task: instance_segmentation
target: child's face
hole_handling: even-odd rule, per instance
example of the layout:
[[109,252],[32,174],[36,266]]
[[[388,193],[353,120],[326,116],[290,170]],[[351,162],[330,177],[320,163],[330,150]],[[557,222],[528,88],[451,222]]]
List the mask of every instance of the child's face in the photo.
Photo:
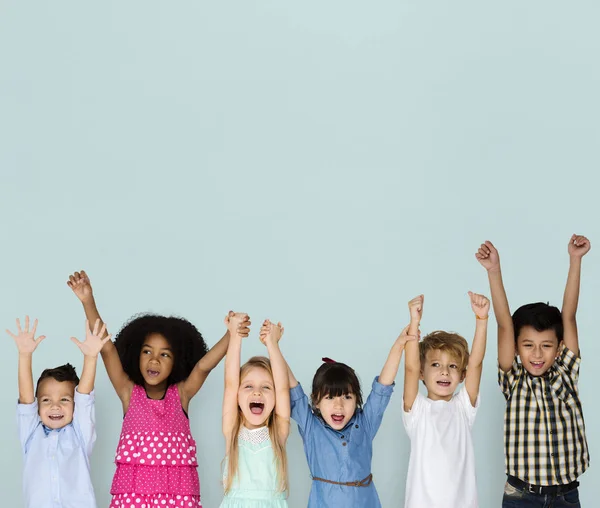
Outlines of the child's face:
[[463,381],[464,375],[460,370],[460,365],[458,359],[449,352],[434,349],[427,351],[424,364],[421,371],[421,377],[428,391],[428,397],[432,400],[444,400],[449,401],[452,397],[458,385]]
[[520,357],[523,367],[533,376],[541,376],[552,366],[558,354],[559,342],[554,330],[547,330],[540,332],[529,326],[525,326],[520,330],[517,339],[517,352]]
[[245,372],[244,376],[240,381],[240,386],[238,392],[238,404],[241,409],[245,421],[244,423],[247,428],[252,429],[264,426],[272,412],[275,405],[275,396],[273,379],[269,372],[262,368],[258,367],[253,367]]
[[332,428],[336,430],[341,430],[346,426],[355,413],[357,405],[356,401],[356,397],[352,392],[335,397],[328,395],[322,397],[316,407],[320,411],[321,415],[327,424]]
[[50,429],[59,429],[67,425],[72,422],[74,409],[74,392],[75,386],[73,382],[69,381],[58,381],[53,378],[46,378],[40,382],[37,392],[38,406],[39,415],[43,424]]
[[147,386],[159,388],[165,385],[173,367],[174,356],[169,342],[160,334],[151,334],[145,340],[140,353],[139,367],[142,375]]

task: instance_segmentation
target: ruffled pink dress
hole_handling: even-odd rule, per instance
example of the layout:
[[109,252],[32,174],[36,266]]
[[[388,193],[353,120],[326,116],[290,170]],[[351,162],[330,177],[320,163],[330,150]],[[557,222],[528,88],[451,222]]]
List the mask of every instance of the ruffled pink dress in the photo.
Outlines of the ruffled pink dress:
[[153,508],[157,507],[196,508],[201,507],[199,479],[197,471],[196,444],[191,435],[189,421],[182,408],[177,385],[169,386],[163,399],[159,400],[150,399],[142,386],[134,385],[128,409],[124,419],[120,438],[115,457],[116,469],[111,488],[112,500],[109,508]]

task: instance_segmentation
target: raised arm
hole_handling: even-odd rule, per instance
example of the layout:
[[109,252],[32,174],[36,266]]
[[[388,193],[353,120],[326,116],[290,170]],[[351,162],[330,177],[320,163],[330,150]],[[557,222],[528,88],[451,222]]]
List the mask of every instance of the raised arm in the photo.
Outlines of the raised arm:
[[230,336],[225,363],[225,382],[222,413],[222,430],[226,440],[226,449],[229,449],[230,442],[233,437],[232,433],[238,417],[238,394],[240,382],[240,363],[242,336],[240,332],[243,326],[244,320],[243,315],[230,313],[225,317],[225,322]]
[[93,331],[90,330],[89,321],[86,319],[86,338],[83,343],[79,341],[74,337],[70,338],[78,347],[84,356],[84,361],[82,373],[77,391],[82,394],[90,394],[94,388],[97,360],[98,355],[106,342],[110,341],[111,335],[105,335],[106,327],[104,323],[100,329],[100,319],[97,319]]
[[472,406],[475,407],[479,391],[483,362],[485,354],[487,337],[487,327],[490,302],[485,296],[469,292],[471,306],[476,318],[476,326],[474,338],[472,345],[467,368],[465,382],[465,386],[471,402]]
[[576,314],[579,300],[581,267],[583,256],[589,252],[591,245],[589,241],[585,236],[579,235],[572,235],[568,247],[570,262],[568,276],[563,299],[562,313],[562,318],[564,331],[563,340],[565,346],[577,355],[579,354],[578,333],[576,319]]
[[392,347],[380,374],[378,380],[380,384],[388,386],[393,384],[396,377],[403,352],[407,343],[412,341],[416,342],[417,335],[409,335],[408,332],[411,325],[407,325],[402,331],[395,341]]
[[45,339],[45,336],[39,336],[36,340],[35,335],[38,323],[37,318],[34,322],[32,330],[29,330],[30,320],[26,315],[24,329],[21,328],[21,324],[19,319],[16,320],[17,328],[17,333],[16,335],[7,329],[6,331],[13,339],[17,347],[19,356],[18,371],[19,404],[31,404],[35,401],[35,396],[32,372],[32,355],[35,350],[41,341]]
[[491,293],[493,308],[498,327],[498,362],[501,369],[506,372],[510,370],[513,364],[515,356],[515,340],[513,323],[506,294],[503,283],[501,271],[498,251],[490,241],[486,241],[480,247],[475,255],[480,264],[487,270]]
[[[409,412],[417,396],[421,369],[419,347],[418,341],[414,340],[407,342],[405,346],[405,367],[404,390],[404,411]],[[411,300],[408,304],[410,313],[410,322],[407,334],[413,336],[418,336],[420,323],[422,317],[424,302],[424,295],[419,295]]]
[[[116,348],[113,342],[109,340],[104,345],[101,351],[101,355],[109,378],[116,392],[123,404],[124,408],[128,406],[131,393],[133,389],[133,383],[124,371]],[[94,324],[98,319],[102,325],[102,320],[97,309],[92,289],[90,280],[85,271],[82,270],[71,275],[67,284],[82,303],[87,321]]]
[[291,409],[290,398],[290,385],[289,380],[288,367],[279,347],[279,341],[284,333],[284,329],[279,322],[277,325],[265,319],[260,331],[260,339],[267,348],[271,364],[275,388],[275,406],[274,411],[278,418],[278,432],[282,442],[285,442],[289,434]]
[[[230,340],[230,333],[228,329],[223,337],[199,360],[186,380],[182,382],[181,388],[181,392],[185,400],[185,408],[191,399],[200,389],[210,373],[220,362],[227,353]],[[247,337],[249,333],[250,319],[247,314],[230,311],[227,317],[237,316],[241,321],[241,326],[238,332],[242,337]]]

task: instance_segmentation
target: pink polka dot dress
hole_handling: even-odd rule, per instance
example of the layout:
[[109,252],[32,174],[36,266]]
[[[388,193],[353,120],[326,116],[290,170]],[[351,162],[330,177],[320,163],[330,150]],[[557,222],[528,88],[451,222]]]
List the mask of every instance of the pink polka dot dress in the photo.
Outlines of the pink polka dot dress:
[[111,488],[112,500],[109,508],[197,508],[201,506],[199,480],[197,470],[196,445],[191,433],[188,419],[181,406],[177,385],[169,386],[163,399],[159,400],[150,399],[142,386],[134,385],[128,409],[124,419],[120,438],[116,453],[115,462],[117,466]]

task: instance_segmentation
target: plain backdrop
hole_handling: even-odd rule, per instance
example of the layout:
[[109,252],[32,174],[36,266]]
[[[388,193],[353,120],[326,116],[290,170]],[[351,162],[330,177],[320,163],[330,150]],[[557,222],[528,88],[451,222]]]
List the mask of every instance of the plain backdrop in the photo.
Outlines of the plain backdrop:
[[[407,300],[420,293],[426,294],[422,332],[443,329],[460,332],[470,340],[475,326],[466,291],[489,293],[486,275],[473,256],[480,243],[490,238],[500,251],[511,308],[536,300],[560,305],[568,268],[567,242],[572,233],[588,234],[593,248],[584,260],[578,319],[583,360],[579,384],[593,466],[581,479],[582,506],[593,507],[599,491],[600,414],[595,363],[600,354],[596,317],[600,270],[598,206],[600,43],[598,2],[287,2],[268,0],[260,2],[24,2],[4,0],[0,3],[0,147],[2,246],[0,309],[1,330],[26,314],[40,319],[39,331],[49,336],[34,355],[34,373],[70,361],[81,370],[82,356],[68,337],[83,337],[83,310],[65,283],[70,273],[85,267],[91,278],[101,313],[113,333],[131,316],[144,310],[184,316],[197,325],[211,346],[224,333],[223,317],[229,308],[250,313],[255,326],[243,349],[243,358],[265,352],[258,340],[258,324],[267,317],[285,324],[282,350],[305,388],[325,355],[355,367],[367,392],[398,333],[408,321]],[[504,401],[496,382],[496,323],[492,318],[481,389],[481,406],[473,432],[481,508],[499,507],[505,478],[502,437]],[[223,368],[218,366],[190,407],[191,428],[197,441],[203,506],[215,508],[221,501],[220,464],[225,450],[220,428]],[[394,393],[374,445],[373,475],[384,507],[402,507],[410,445],[401,423],[402,366]],[[6,506],[21,506],[21,456],[16,436],[17,351],[6,334],[3,343],[0,484]],[[98,505],[107,507],[122,416],[120,404],[101,365],[96,382],[98,440],[91,460]],[[287,447],[290,461],[290,508],[306,506],[311,481],[295,424]]]

